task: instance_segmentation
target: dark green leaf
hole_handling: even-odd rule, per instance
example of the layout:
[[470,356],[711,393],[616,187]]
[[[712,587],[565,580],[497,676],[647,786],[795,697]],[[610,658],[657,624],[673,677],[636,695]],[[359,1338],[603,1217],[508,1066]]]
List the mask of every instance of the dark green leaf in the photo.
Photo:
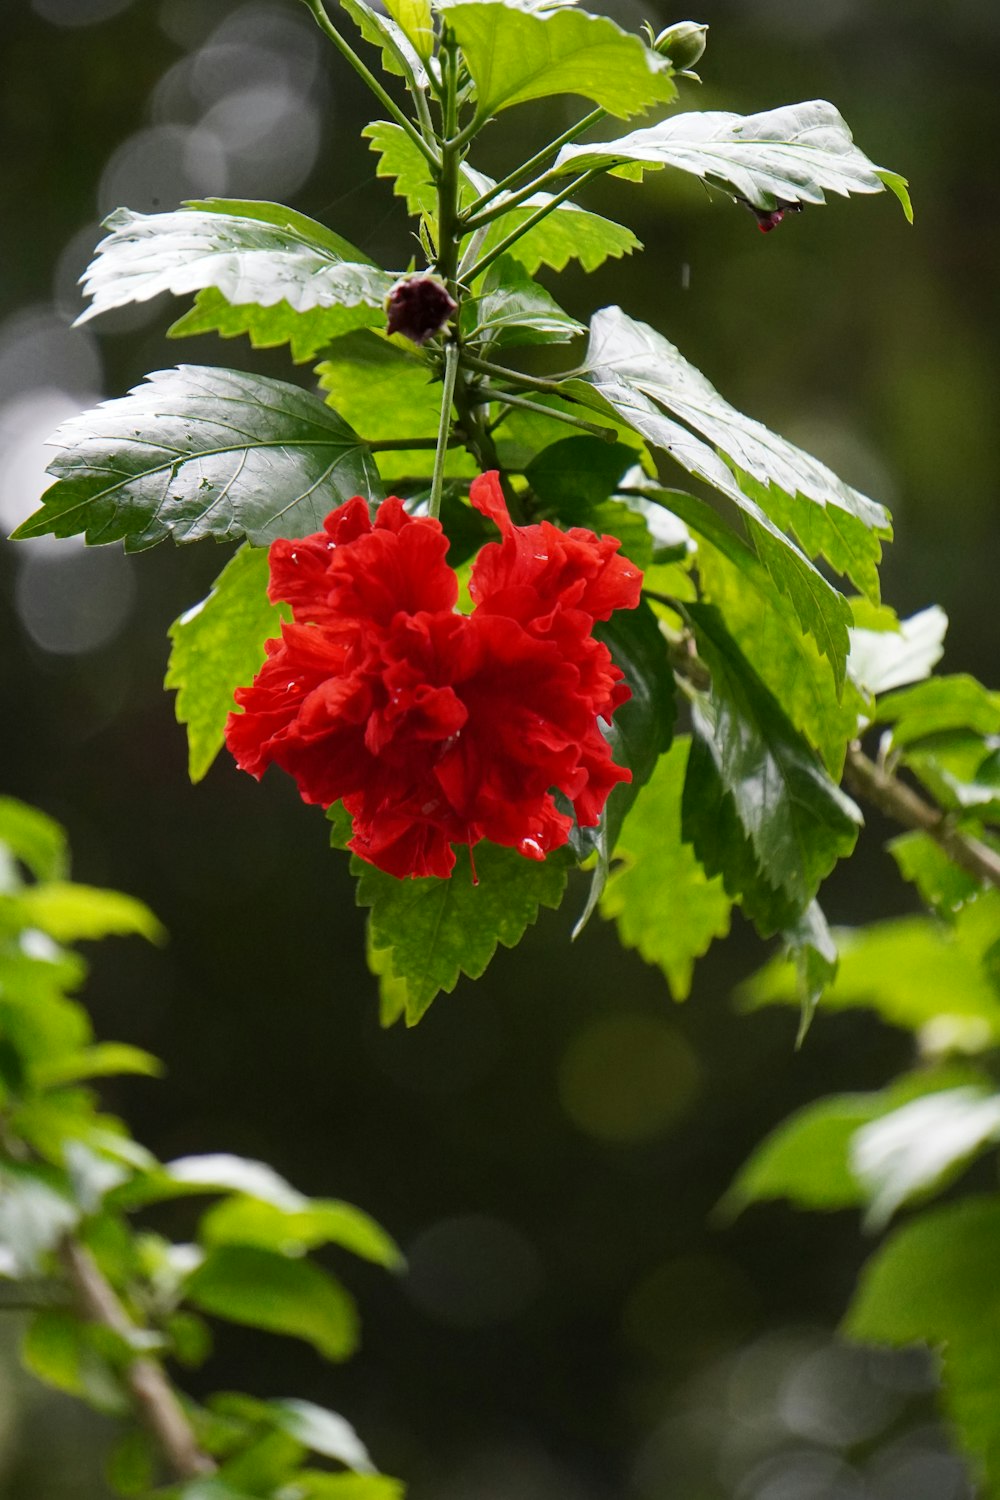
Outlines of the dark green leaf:
[[590,525],[591,512],[614,493],[623,476],[636,462],[636,450],[621,443],[609,444],[600,439],[586,436],[563,438],[541,450],[525,468],[525,478],[542,506],[566,525]]
[[477,90],[477,118],[483,119],[517,103],[564,93],[582,95],[618,118],[627,118],[658,102],[668,102],[676,96],[669,63],[608,19],[569,8],[540,11],[529,2],[517,5],[516,0],[437,0],[458,41]]
[[354,1352],[358,1341],[358,1320],[353,1300],[339,1283],[308,1260],[293,1258],[257,1247],[226,1245],[209,1250],[200,1266],[186,1279],[184,1297],[203,1311],[238,1323],[302,1338],[331,1360],[342,1360]]
[[316,222],[276,205],[209,201],[164,214],[145,215],[119,208],[105,221],[110,233],[100,244],[84,281],[84,291],[93,301],[79,322],[132,302],[143,302],[165,291],[180,296],[214,286],[232,306],[251,303],[267,308],[283,302],[299,313],[318,307],[365,304],[379,308],[394,279],[373,265],[363,253]]
[[567,878],[567,858],[559,851],[542,861],[527,860],[515,851],[482,841],[476,846],[475,861],[479,884],[473,885],[467,862],[461,860],[448,880],[431,877],[399,880],[354,857],[352,868],[358,877],[357,903],[370,908],[370,936],[375,949],[390,949],[392,973],[406,984],[406,1023],[415,1025],[439,992],[452,992],[461,972],[476,979],[485,971],[499,944],[513,948],[537,917],[541,906],[556,908],[561,902]]
[[206,774],[222,744],[227,715],[234,709],[234,689],[251,684],[264,659],[266,640],[280,636],[281,620],[291,618],[287,606],[270,602],[267,593],[269,574],[266,551],[245,545],[237,551],[220,574],[207,598],[179,617],[170,628],[171,652],[164,687],[177,691],[176,710],[178,721],[187,726],[190,780],[197,782]]
[[582,325],[568,315],[543,288],[533,280],[512,255],[502,255],[487,271],[478,297],[466,301],[463,307],[463,334],[468,341],[479,338],[496,346],[561,343],[570,341],[584,330]]
[[985,1483],[984,1493],[993,1493],[1000,1484],[1000,1428],[996,1422],[995,1392],[1000,1384],[1000,1284],[996,1275],[997,1246],[1000,1241],[1000,1197],[980,1196],[925,1213],[894,1232],[866,1266],[843,1327],[849,1336],[866,1342],[897,1347],[920,1343],[942,1348],[945,1408]]
[[52,441],[64,450],[49,467],[58,481],[46,492],[41,509],[18,528],[17,537],[84,534],[90,544],[125,539],[127,551],[142,550],[168,537],[181,543],[209,535],[222,541],[244,537],[261,546],[279,536],[300,536],[319,530],[329,510],[357,493],[379,497],[379,479],[370,454],[359,438],[331,409],[310,393],[278,380],[207,367],[182,366],[153,374],[127,397],[109,402],[62,425]]
[[837,948],[823,913],[817,902],[813,900],[798,921],[784,932],[787,950],[795,965],[799,978],[801,1012],[797,1046],[802,1044],[820,1000],[836,976],[839,959]]
[[660,758],[649,782],[640,792],[624,824],[615,851],[616,861],[600,899],[600,915],[616,921],[619,937],[625,946],[635,948],[646,962],[660,967],[676,1000],[688,997],[695,959],[705,954],[713,939],[728,934],[731,903],[718,879],[710,879],[681,835],[681,800],[690,742],[683,736]]
[[783,893],[799,913],[804,912],[835,862],[854,847],[861,816],[854,804],[834,783],[774,697],[742,655],[713,605],[688,605],[701,654],[712,676],[711,692],[696,695],[692,712],[701,743],[711,754],[720,780],[733,805],[741,826],[769,883]]
[[824,204],[826,190],[841,194],[882,192],[887,186],[899,197],[909,220],[913,219],[904,179],[877,167],[855,146],[848,126],[834,106],[824,100],[813,100],[746,116],[725,112],[686,112],[614,141],[565,145],[555,164],[568,173],[633,162],[652,168],[669,167],[690,173],[761,210],[773,210],[788,203]]

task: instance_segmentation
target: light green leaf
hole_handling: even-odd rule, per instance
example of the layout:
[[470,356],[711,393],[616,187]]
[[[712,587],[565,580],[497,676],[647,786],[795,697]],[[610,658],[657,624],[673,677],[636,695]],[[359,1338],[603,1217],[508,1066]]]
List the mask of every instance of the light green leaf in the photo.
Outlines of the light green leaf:
[[643,959],[661,969],[676,1000],[684,999],[689,994],[695,959],[702,956],[715,938],[728,934],[731,903],[719,879],[710,879],[681,835],[681,800],[690,742],[683,736],[660,758],[649,782],[639,793],[615,846],[616,861],[600,899],[600,915],[615,921],[623,945],[637,949]]
[[563,93],[581,95],[620,119],[630,117],[658,102],[670,102],[676,95],[669,63],[608,19],[567,7],[542,12],[529,0],[438,0],[438,7],[457,38],[477,91],[477,118],[482,120],[516,103]]
[[[93,301],[78,321],[84,322],[102,312],[134,302],[144,302],[166,291],[181,296],[214,286],[232,306],[251,303],[267,308],[283,302],[299,313],[313,308],[363,304],[379,308],[395,278],[373,265],[362,252],[313,221],[275,205],[258,205],[211,200],[164,214],[146,215],[119,208],[104,223],[111,232],[101,243],[84,280],[84,291]],[[268,218],[245,212],[266,210]]]
[[376,1264],[397,1270],[402,1264],[401,1252],[388,1235],[366,1214],[349,1204],[327,1199],[303,1199],[301,1207],[282,1206],[256,1198],[236,1195],[225,1200],[203,1214],[199,1229],[199,1238],[205,1245],[246,1244],[293,1254],[332,1243]]
[[582,325],[568,315],[542,287],[530,277],[515,258],[504,254],[486,272],[479,297],[466,302],[468,326],[464,336],[470,340],[478,337],[497,346],[568,342],[584,331]]
[[434,38],[430,22],[430,7],[424,0],[394,0],[386,8],[387,14],[382,14],[363,0],[342,0],[343,7],[354,21],[365,40],[380,49],[385,72],[405,78],[410,86],[425,90],[430,84],[424,63],[429,57]]
[[341,1360],[353,1353],[358,1343],[358,1319],[353,1299],[339,1283],[308,1260],[292,1258],[256,1247],[227,1245],[212,1248],[184,1285],[184,1298],[205,1312],[257,1328],[302,1338],[328,1359]]
[[695,696],[692,715],[699,737],[712,756],[720,778],[767,879],[803,913],[835,862],[853,848],[861,818],[859,810],[830,778],[813,752],[785,715],[780,704],[743,657],[713,605],[687,605],[702,656],[712,676],[711,692]]
[[975,679],[966,675],[936,677],[890,694],[878,701],[877,722],[892,724],[892,741],[895,748],[904,748],[928,737],[956,730],[970,730],[979,735],[988,736],[1000,734],[1000,693],[991,692]]
[[146,1199],[176,1196],[180,1194],[224,1191],[242,1194],[269,1203],[280,1209],[295,1211],[308,1206],[309,1200],[295,1190],[272,1168],[265,1163],[227,1153],[218,1153],[179,1158],[162,1166],[158,1184],[151,1184]]
[[426,63],[432,54],[435,41],[430,0],[386,0],[386,9],[390,17],[395,21],[405,34],[422,60]]
[[69,882],[53,881],[24,889],[17,897],[17,906],[24,925],[38,929],[60,944],[98,939],[111,935],[140,935],[155,943],[166,941],[166,931],[150,910],[137,899],[117,892]]
[[94,1346],[93,1325],[87,1325],[72,1314],[61,1310],[45,1309],[34,1316],[26,1332],[21,1348],[21,1360],[31,1372],[48,1385],[84,1400],[101,1412],[120,1418],[130,1413],[130,1403],[109,1363]]
[[315,1453],[337,1460],[348,1468],[361,1473],[371,1473],[374,1468],[369,1453],[353,1427],[341,1416],[311,1402],[297,1399],[285,1399],[259,1403],[262,1415],[275,1426]]
[[831,1211],[863,1204],[865,1194],[849,1163],[849,1144],[856,1131],[878,1115],[881,1101],[879,1093],[840,1094],[810,1104],[790,1115],[759,1145],[737,1175],[718,1208],[725,1218],[735,1217],[751,1203],[784,1198],[804,1209]]
[[653,400],[723,453],[735,470],[739,484],[687,429],[671,424],[656,437],[631,416],[636,428],[671,453],[681,464],[746,508],[746,500],[754,501],[780,532],[793,531],[810,557],[823,556],[871,598],[878,600],[877,564],[881,554],[879,538],[892,535],[886,510],[843,482],[825,465],[733,408],[671,343],[645,324],[629,318],[619,307],[608,307],[594,314],[586,362],[587,379],[625,416],[631,403],[637,417],[649,416]]
[[197,782],[206,774],[223,743],[226,720],[234,707],[234,690],[251,683],[264,659],[266,640],[280,636],[281,620],[291,618],[288,606],[271,603],[266,592],[269,578],[267,552],[244,544],[227,563],[205,600],[182,614],[170,628],[171,652],[164,687],[177,691],[176,710],[178,721],[187,726],[190,780]]
[[22,861],[37,880],[61,880],[67,877],[69,870],[68,846],[65,833],[60,825],[36,808],[10,797],[2,796],[0,800],[0,845],[16,858]]
[[979,893],[982,884],[955,864],[938,843],[927,834],[913,831],[900,835],[888,842],[886,848],[893,857],[903,878],[915,884],[923,900],[939,917],[950,919],[963,904]]
[[126,551],[140,551],[168,537],[179,543],[209,536],[222,540],[245,537],[255,544],[318,531],[331,508],[359,493],[379,497],[379,479],[369,451],[355,433],[315,395],[281,381],[210,367],[182,366],[153,374],[126,397],[105,404],[62,425],[51,441],[63,451],[49,467],[58,480],[44,495],[41,509],[18,528],[17,537],[84,534],[92,545],[125,538]]
[[869,1343],[899,1347],[920,1343],[940,1347],[944,1380],[943,1403],[965,1450],[970,1454],[984,1484],[983,1493],[994,1493],[1000,1485],[1000,1428],[997,1423],[995,1393],[1000,1384],[1000,1284],[996,1275],[997,1247],[1000,1242],[1000,1197],[980,1196],[924,1213],[894,1232],[866,1265],[843,1327],[848,1336]]
[[[858,930],[838,929],[835,936],[839,952],[839,972],[823,998],[823,1009],[837,1010],[861,1007],[874,1009],[890,1024],[920,1032],[925,1049],[956,1047],[965,1050],[983,1050],[1000,1038],[1000,999],[983,967],[983,957],[1000,931],[1000,911],[991,891],[963,908],[950,926],[928,917],[910,917],[877,923]],[[785,1004],[797,1001],[795,977],[787,964],[773,961],[738,991],[742,1003],[749,1008],[776,1003]]]
[[832,776],[840,778],[848,744],[857,734],[859,716],[867,704],[851,681],[846,682],[840,695],[832,661],[824,665],[813,638],[804,635],[786,594],[776,587],[772,577],[739,540],[726,532],[725,553],[704,537],[698,548],[698,569],[703,597],[718,608],[744,656],[777,699],[791,721],[821,755]]
[[555,165],[568,173],[632,162],[655,168],[671,167],[693,175],[766,212],[789,203],[824,204],[826,190],[841,194],[882,192],[887,186],[899,197],[909,220],[913,219],[904,179],[874,166],[855,144],[848,126],[834,106],[825,100],[813,100],[746,116],[725,112],[686,112],[614,141],[564,145]]
[[399,880],[354,857],[351,868],[358,877],[357,905],[370,907],[370,936],[374,948],[390,950],[393,975],[406,982],[406,1024],[416,1024],[439,992],[451,993],[461,973],[477,979],[485,971],[499,944],[514,948],[543,907],[558,908],[564,892],[567,876],[567,859],[560,850],[543,861],[528,860],[513,850],[482,841],[476,846],[475,861],[479,884],[473,885],[467,863],[460,862],[449,879],[430,877]]
[[151,1491],[156,1483],[156,1452],[150,1435],[142,1428],[132,1428],[125,1431],[118,1439],[110,1453],[107,1464],[108,1481],[117,1493],[124,1496],[141,1496]]
[[156,1077],[163,1075],[163,1066],[158,1059],[142,1049],[123,1043],[101,1043],[76,1052],[67,1052],[39,1061],[32,1070],[33,1081],[36,1087],[49,1088],[88,1079],[126,1074]]
[[404,1500],[406,1486],[401,1481],[381,1474],[328,1473],[317,1470],[300,1470],[295,1479],[296,1500],[335,1500]]
[[863,622],[870,617],[870,612],[859,608],[865,601],[857,601],[853,606],[856,622],[850,633],[851,642],[848,671],[852,679],[863,692],[874,696],[927,677],[942,656],[948,621],[944,611],[934,605],[899,623],[893,628],[866,628]]
[[850,1142],[851,1169],[863,1187],[870,1206],[867,1221],[871,1227],[881,1229],[904,1203],[936,1190],[951,1180],[977,1154],[1000,1139],[1000,1096],[985,1089],[969,1086],[947,1090],[911,1101],[860,1129]]
[[358,328],[385,326],[384,306],[365,303],[312,308],[306,311],[296,311],[285,299],[265,308],[253,303],[234,306],[213,286],[199,292],[191,309],[168,328],[168,336],[174,338],[213,333],[225,338],[247,335],[254,348],[272,348],[288,343],[294,363],[309,362],[337,338]]

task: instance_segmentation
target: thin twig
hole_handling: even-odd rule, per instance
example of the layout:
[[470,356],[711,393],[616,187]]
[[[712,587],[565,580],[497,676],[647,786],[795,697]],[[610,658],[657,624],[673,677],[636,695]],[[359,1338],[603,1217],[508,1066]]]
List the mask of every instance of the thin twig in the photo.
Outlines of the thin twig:
[[852,793],[869,802],[894,821],[910,829],[926,833],[939,845],[954,863],[978,880],[1000,888],[1000,855],[981,840],[954,827],[947,813],[936,807],[869,758],[856,742],[848,748],[844,782]]
[[[175,1477],[183,1480],[214,1472],[216,1463],[200,1446],[174,1389],[160,1364],[148,1355],[138,1355],[126,1365],[124,1376],[134,1407],[156,1442]],[[79,1309],[88,1320],[103,1325],[127,1341],[135,1334],[136,1329],[113,1289],[105,1278],[88,1250],[69,1237],[60,1245],[60,1257],[69,1277]]]

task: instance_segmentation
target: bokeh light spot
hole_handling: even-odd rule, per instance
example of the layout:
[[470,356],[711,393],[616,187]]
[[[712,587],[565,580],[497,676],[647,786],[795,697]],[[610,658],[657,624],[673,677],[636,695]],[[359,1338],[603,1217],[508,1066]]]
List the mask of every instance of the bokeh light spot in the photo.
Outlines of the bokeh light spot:
[[492,1326],[514,1319],[529,1305],[541,1287],[542,1273],[537,1253],[528,1239],[509,1223],[484,1215],[470,1215],[441,1220],[420,1234],[407,1252],[409,1271],[405,1284],[412,1300],[424,1311],[444,1324],[469,1329]]
[[560,1063],[558,1081],[560,1098],[567,1115],[581,1131],[605,1141],[628,1144],[649,1140],[669,1130],[689,1109],[698,1091],[700,1071],[696,1057],[682,1035],[667,1022],[640,1014],[598,1019],[588,1024],[572,1039]]

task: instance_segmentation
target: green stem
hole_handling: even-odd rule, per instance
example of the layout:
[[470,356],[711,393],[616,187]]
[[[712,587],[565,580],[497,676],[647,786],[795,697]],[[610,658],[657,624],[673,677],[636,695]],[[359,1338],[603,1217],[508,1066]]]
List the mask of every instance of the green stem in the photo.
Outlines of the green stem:
[[328,16],[322,0],[303,0],[319,27],[355,71],[359,75],[383,106],[400,126],[435,171],[439,165],[437,153],[407,116],[393,100],[380,83],[333,25]]
[[550,182],[566,174],[553,170],[544,173],[519,190],[482,212],[472,213],[470,208],[462,217],[463,230],[468,233],[484,227],[519,206],[545,187]]
[[439,427],[428,514],[435,519],[440,513],[446,454],[450,445],[451,427],[451,414],[459,362],[459,348],[455,340],[450,340],[445,347],[445,362]]
[[613,429],[607,428],[575,416],[507,392],[481,387],[478,393],[482,401],[496,401],[511,407],[536,413],[589,433],[611,444],[617,440],[617,432]]
[[[511,190],[528,178],[564,145],[570,143],[590,127],[606,117],[607,111],[598,107],[575,124],[473,202],[467,209],[466,222],[479,214],[496,196]],[[537,190],[537,183],[531,188],[532,192]]]
[[462,355],[462,364],[466,367],[495,379],[500,379],[524,386],[539,393],[556,395],[567,401],[573,401],[577,398],[564,391],[561,381],[573,377],[573,371],[558,379],[530,375],[498,365],[470,354],[463,348]]
[[472,267],[463,272],[463,281],[470,285],[500,256],[514,243],[551,213],[563,202],[596,177],[608,169],[602,166],[589,170],[570,183],[559,193],[554,195],[549,202],[540,206],[522,224],[507,235]]

